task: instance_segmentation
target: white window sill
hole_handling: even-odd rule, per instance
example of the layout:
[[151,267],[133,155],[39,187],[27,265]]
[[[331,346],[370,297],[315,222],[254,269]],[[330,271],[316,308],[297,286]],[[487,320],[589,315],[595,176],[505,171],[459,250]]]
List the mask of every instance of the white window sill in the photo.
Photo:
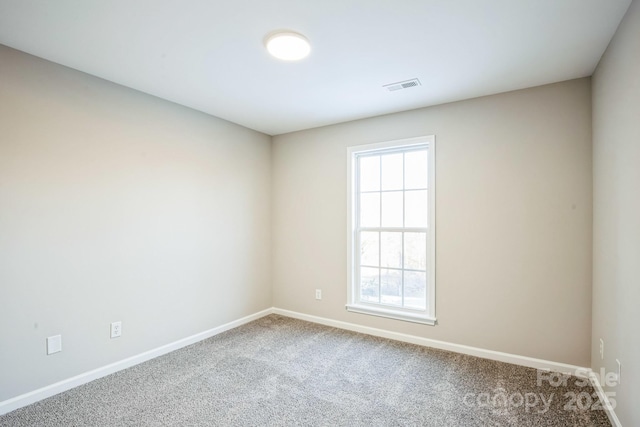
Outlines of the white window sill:
[[346,309],[351,312],[376,316],[388,318],[410,322],[435,326],[437,322],[435,318],[431,318],[424,315],[415,314],[388,309],[368,306],[353,304],[347,304]]

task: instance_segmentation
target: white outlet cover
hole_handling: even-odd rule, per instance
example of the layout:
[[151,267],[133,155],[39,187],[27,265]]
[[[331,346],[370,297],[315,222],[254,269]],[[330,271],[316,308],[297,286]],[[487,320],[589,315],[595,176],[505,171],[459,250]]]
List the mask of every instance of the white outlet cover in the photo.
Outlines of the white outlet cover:
[[604,343],[603,339],[600,339],[600,353],[601,359],[604,359]]
[[111,334],[111,338],[116,338],[121,336],[122,330],[122,321],[119,321],[111,323],[111,328],[110,330]]
[[46,340],[47,344],[47,353],[48,355],[53,354],[59,352],[61,352],[62,348],[61,335],[55,335],[57,336],[52,336],[47,338]]

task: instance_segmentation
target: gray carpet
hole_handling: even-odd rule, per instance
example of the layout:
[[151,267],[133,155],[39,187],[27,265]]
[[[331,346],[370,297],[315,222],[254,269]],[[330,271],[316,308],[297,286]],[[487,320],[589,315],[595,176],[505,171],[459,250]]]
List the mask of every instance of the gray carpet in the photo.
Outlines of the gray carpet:
[[[593,395],[593,389],[570,378],[566,384],[554,387],[547,380],[537,385],[537,370],[363,335],[275,315],[271,315],[198,343],[12,412],[0,417],[0,426],[400,426],[610,426],[604,410],[589,408],[586,394]],[[580,402],[571,405],[571,396],[583,394]],[[551,379],[555,386],[560,381],[557,377]]]

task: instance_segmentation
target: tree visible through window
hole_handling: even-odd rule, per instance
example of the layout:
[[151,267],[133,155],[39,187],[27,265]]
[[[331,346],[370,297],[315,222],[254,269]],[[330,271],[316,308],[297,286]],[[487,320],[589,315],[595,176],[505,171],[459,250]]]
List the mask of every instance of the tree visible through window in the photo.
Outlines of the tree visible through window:
[[430,137],[353,148],[349,150],[351,175],[350,238],[350,300],[347,308],[353,311],[381,312],[389,317],[397,317],[408,320],[433,318],[434,273],[432,275],[433,262],[430,258],[433,246],[433,200],[433,170],[434,161],[428,158],[434,155],[434,138]]

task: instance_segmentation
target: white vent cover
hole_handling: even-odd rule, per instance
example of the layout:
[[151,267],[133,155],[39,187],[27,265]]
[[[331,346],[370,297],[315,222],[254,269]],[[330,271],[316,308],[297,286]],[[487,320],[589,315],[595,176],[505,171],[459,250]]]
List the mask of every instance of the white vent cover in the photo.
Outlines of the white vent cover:
[[390,84],[384,85],[382,86],[385,88],[389,91],[395,91],[408,88],[420,86],[421,85],[420,81],[416,78],[414,79],[408,80]]

